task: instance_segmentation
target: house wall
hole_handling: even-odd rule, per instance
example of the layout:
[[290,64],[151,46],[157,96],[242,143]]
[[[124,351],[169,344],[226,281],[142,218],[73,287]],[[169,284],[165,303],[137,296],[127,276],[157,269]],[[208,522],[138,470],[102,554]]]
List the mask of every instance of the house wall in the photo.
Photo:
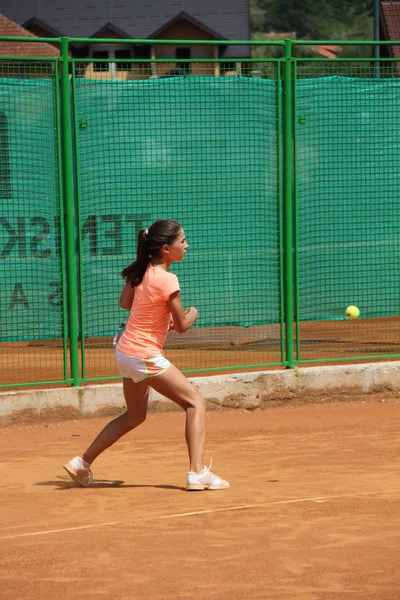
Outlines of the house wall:
[[[133,65],[133,69],[128,71],[106,72],[95,72],[93,69],[93,63],[88,64],[80,69],[80,76],[93,79],[102,80],[129,80],[148,79],[150,76],[155,77],[160,77],[176,66],[176,49],[183,47],[180,45],[157,45],[152,45],[151,54],[153,59],[159,58],[166,59],[171,58],[171,63],[159,63],[145,64],[137,63]],[[180,20],[160,35],[158,39],[178,40],[183,39],[192,40],[204,40],[213,39],[212,35],[197,27],[191,23],[185,20]],[[220,74],[219,65],[212,63],[191,63],[191,75],[198,75],[211,76]],[[200,58],[216,58],[220,55],[218,46],[196,46],[191,46],[191,56],[193,59]],[[113,31],[105,31],[98,37],[117,39],[121,37]],[[92,44],[92,49],[99,45]]]
[[[162,76],[176,66],[176,50],[185,46],[179,45],[157,45],[152,45],[151,54],[152,59],[161,58],[166,59],[171,58],[171,62],[165,63],[136,63],[131,70],[121,71],[96,72],[93,68],[93,63],[76,63],[76,73],[78,77],[82,77],[99,80],[136,80]],[[39,44],[26,42],[21,43],[0,42],[0,55],[20,56],[59,56],[59,48],[57,44]],[[212,40],[213,36],[188,21],[182,19],[174,24],[166,31],[161,34],[158,39],[173,40]],[[30,77],[53,76],[53,65],[49,63],[24,63],[11,63],[4,65],[3,70],[0,64],[0,76],[21,77]],[[191,63],[191,75],[213,76],[221,74],[220,65],[216,63]],[[219,58],[219,47],[215,45],[190,46],[191,52],[191,58]],[[40,37],[51,37],[50,33],[38,24],[32,24],[28,31],[33,35]],[[119,39],[123,37],[113,30],[104,30],[98,37],[106,39]],[[3,34],[8,35],[14,35],[19,34],[10,27],[15,24],[7,20]],[[99,44],[92,44],[90,48],[95,49]],[[223,74],[228,75],[238,73],[234,71]]]
[[[194,40],[212,40],[213,36],[185,20],[180,20],[160,35],[158,39],[179,40],[193,39]],[[161,76],[176,65],[175,61],[176,51],[177,48],[181,48],[184,46],[176,45],[160,46],[158,45],[154,47],[154,58],[171,58],[174,60],[170,63],[160,64],[155,65],[155,70],[154,75]],[[197,46],[191,46],[191,58],[218,58],[218,46]],[[215,67],[213,63],[195,63],[191,65],[191,73],[194,75],[207,75],[211,76],[215,74]]]
[[[110,72],[95,72],[93,68],[93,63],[82,63],[82,67],[76,69],[78,76],[92,79],[101,80],[109,80],[113,79],[122,80],[127,80],[127,71],[121,71],[114,74]],[[107,39],[121,39],[121,35],[113,30],[105,30],[100,34],[95,37],[104,38],[106,43]],[[93,44],[89,46],[91,50],[96,50],[96,48],[99,48],[99,44]]]

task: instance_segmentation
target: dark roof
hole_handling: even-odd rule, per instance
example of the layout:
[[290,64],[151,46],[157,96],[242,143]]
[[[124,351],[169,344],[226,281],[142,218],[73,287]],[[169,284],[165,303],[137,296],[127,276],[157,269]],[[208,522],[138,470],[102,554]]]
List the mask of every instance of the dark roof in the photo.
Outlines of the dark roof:
[[[138,39],[152,39],[156,33],[164,30],[166,24],[175,20],[183,13],[194,23],[211,33],[218,39],[227,40],[250,40],[250,17],[249,0],[166,0],[0,0],[0,12],[23,26],[35,18],[44,27],[70,37],[93,37],[108,24],[118,31],[124,32],[127,37]],[[249,56],[249,48],[244,46],[230,46],[224,56]]]
[[[381,2],[381,11],[383,27],[387,40],[400,40],[400,2]],[[400,57],[400,45],[390,47],[393,57]]]

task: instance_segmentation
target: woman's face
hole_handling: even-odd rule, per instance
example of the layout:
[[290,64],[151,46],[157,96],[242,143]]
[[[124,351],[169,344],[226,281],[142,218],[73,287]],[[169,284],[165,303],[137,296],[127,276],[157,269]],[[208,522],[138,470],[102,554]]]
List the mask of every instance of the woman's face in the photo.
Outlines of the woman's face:
[[170,254],[170,258],[174,261],[182,261],[189,246],[186,240],[184,231],[182,228],[174,242],[168,246]]

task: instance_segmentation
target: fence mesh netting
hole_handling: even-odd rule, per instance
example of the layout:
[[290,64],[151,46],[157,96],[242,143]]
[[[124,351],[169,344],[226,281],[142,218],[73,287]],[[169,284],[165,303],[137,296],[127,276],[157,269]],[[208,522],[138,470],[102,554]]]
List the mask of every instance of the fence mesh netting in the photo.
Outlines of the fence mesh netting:
[[[282,269],[285,224],[281,210],[285,176],[282,166],[282,87],[277,70],[270,68],[267,76],[212,76],[197,65],[196,74],[153,78],[140,66],[141,77],[93,79],[76,68],[71,86],[74,114],[73,118],[76,255],[79,323],[83,380],[116,375],[111,338],[126,314],[118,305],[122,282],[119,272],[135,258],[137,232],[159,218],[173,218],[182,223],[190,247],[184,262],[171,267],[180,279],[184,306],[196,305],[200,315],[194,328],[183,336],[171,333],[167,346],[170,358],[181,368],[191,371],[234,366],[281,364],[281,332],[284,280]],[[344,74],[314,72],[306,60],[300,65],[294,91],[293,162],[295,246],[294,295],[298,359],[311,360],[399,353],[399,236],[400,82],[393,76],[375,78],[353,63]],[[60,141],[63,135],[58,121],[58,85],[53,66],[42,67],[32,76],[15,76],[4,67],[0,81],[1,307],[1,352],[7,359],[0,382],[5,383],[58,380],[65,376],[66,330],[64,220],[60,206]],[[351,323],[344,320],[344,309],[352,303],[361,309],[360,319]]]

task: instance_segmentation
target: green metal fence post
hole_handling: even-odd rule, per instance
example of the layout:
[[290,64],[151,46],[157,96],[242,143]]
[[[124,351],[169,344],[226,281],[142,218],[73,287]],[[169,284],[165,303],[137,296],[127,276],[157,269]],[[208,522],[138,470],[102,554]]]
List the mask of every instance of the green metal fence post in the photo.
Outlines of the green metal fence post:
[[290,369],[294,367],[293,319],[294,314],[293,297],[294,292],[293,281],[293,213],[292,180],[292,40],[285,40],[284,80],[283,84],[284,98],[284,200],[284,245],[285,259],[284,263],[285,269],[284,303],[286,332],[286,357],[287,365]]
[[68,44],[68,38],[62,37],[61,42],[61,113],[63,160],[63,175],[65,210],[66,242],[68,305],[70,352],[71,376],[74,386],[79,386],[79,376],[77,312],[77,296],[75,254],[74,198],[73,167],[73,161],[71,127],[71,111]]

